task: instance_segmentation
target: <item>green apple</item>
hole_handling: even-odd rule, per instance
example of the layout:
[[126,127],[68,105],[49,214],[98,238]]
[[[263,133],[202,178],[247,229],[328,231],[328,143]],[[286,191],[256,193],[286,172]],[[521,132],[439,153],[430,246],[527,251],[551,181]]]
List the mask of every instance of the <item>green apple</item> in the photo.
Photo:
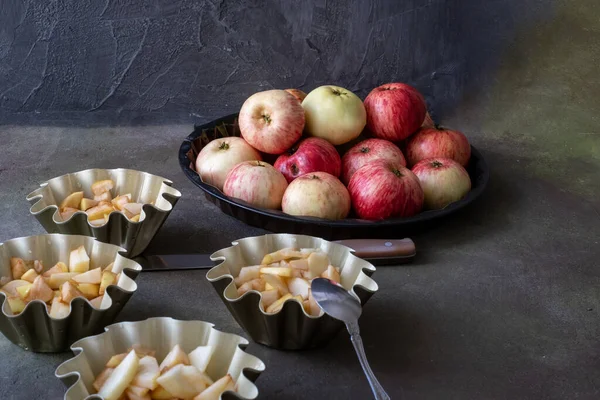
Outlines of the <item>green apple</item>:
[[322,138],[328,141],[334,145],[340,145],[348,142],[358,137],[363,130],[366,124],[366,110],[360,98],[350,91],[341,87],[329,85],[325,85],[317,88],[311,91],[302,102],[302,106],[305,112],[305,130],[309,135]]

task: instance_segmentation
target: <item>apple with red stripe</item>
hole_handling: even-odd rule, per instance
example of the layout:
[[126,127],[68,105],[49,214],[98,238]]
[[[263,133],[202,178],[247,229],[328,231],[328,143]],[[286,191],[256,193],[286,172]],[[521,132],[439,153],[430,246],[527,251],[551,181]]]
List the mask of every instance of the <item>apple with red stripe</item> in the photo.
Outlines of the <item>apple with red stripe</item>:
[[375,160],[359,168],[353,175],[348,186],[354,210],[359,218],[367,220],[380,220],[397,217],[410,217],[420,212],[423,206],[424,194],[417,176],[407,168],[399,164],[383,160]]
[[251,146],[260,151],[269,154],[282,154],[301,138],[305,123],[305,115],[303,107],[295,96],[284,90],[275,89],[256,93],[249,97],[242,105],[238,118],[238,123],[241,135]]
[[282,199],[288,185],[284,176],[276,169],[271,165],[262,161],[245,161],[236,165],[228,174],[225,181],[223,189],[224,194],[231,197],[242,200],[256,207],[271,209],[280,209]]
[[278,157],[274,164],[275,168],[282,172],[288,183],[300,176],[308,173],[321,171],[326,172],[338,178],[341,172],[341,159],[339,154],[334,146],[324,139],[312,137],[304,139],[283,154]]
[[455,160],[464,167],[467,167],[471,154],[471,147],[467,138],[462,132],[438,126],[439,127],[421,129],[407,140],[405,151],[405,155],[409,166],[413,166],[422,160],[435,157],[448,158]]
[[418,130],[424,122],[427,111],[425,100],[418,90],[411,86],[403,83],[388,83],[375,88],[371,91],[365,99],[364,104],[367,114],[367,127],[372,134],[377,138],[384,139],[394,142],[398,142],[408,137]]
[[368,163],[375,160],[385,160],[405,166],[406,166],[405,158],[401,150],[391,142],[382,139],[372,138],[360,142],[355,145],[346,152],[342,158],[342,183],[348,185],[352,176],[359,168]]
[[419,161],[412,169],[413,173],[417,176],[419,180],[424,193],[424,204],[426,209],[435,210],[444,208],[454,202],[461,200],[471,189],[471,181],[468,173],[461,165],[452,159],[444,158],[432,158]]

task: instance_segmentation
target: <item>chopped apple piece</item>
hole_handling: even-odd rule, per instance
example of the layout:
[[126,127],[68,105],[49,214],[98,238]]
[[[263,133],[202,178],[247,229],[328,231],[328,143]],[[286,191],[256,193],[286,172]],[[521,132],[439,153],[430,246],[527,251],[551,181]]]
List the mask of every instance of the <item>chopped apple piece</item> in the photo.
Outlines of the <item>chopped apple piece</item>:
[[69,219],[74,214],[79,211],[81,211],[77,208],[66,207],[60,209],[60,215],[62,220],[65,221]]
[[10,281],[1,287],[0,290],[10,296],[19,296],[19,295],[16,289],[20,286],[24,286],[32,284],[31,283],[27,281],[18,279],[19,280],[14,280]]
[[260,266],[248,266],[240,269],[238,276],[234,280],[236,287],[240,287],[243,284],[254,279],[259,278],[260,274]]
[[62,301],[68,304],[75,298],[80,297],[86,297],[75,287],[76,286],[69,281],[63,284],[61,288],[61,295]]
[[[177,343],[167,355],[160,365],[159,369],[161,373],[168,369],[173,367],[179,364],[189,365],[190,363],[188,356]],[[165,388],[170,391],[166,386]]]
[[266,309],[266,313],[275,313],[281,310],[285,301],[294,297],[289,293],[286,294],[274,302]]
[[70,312],[70,306],[61,301],[61,298],[55,296],[52,301],[49,313],[50,317],[57,319],[62,319],[68,316]]
[[288,267],[264,267],[260,268],[260,274],[266,274],[277,275],[283,277],[291,277],[292,275],[292,268]]
[[92,220],[88,221],[91,225],[95,227],[99,227],[105,225],[106,223],[106,222],[103,217],[102,219],[100,219]]
[[91,186],[92,193],[95,195],[99,195],[104,193],[109,192],[114,188],[114,183],[115,182],[110,179],[105,179],[107,180],[102,180],[94,182]]
[[306,280],[302,278],[291,278],[288,282],[288,286],[290,293],[294,296],[301,296],[303,300],[308,298],[308,292],[310,288],[310,283]]
[[233,378],[228,374],[216,381],[192,400],[219,400],[224,392],[229,391],[234,391],[235,384]]
[[294,278],[303,278],[306,271],[300,270],[301,269],[297,269],[291,268],[292,272],[291,277]]
[[112,262],[106,266],[102,269],[103,273],[105,271],[113,272],[112,270],[114,266],[114,262]]
[[175,398],[174,396],[161,386],[159,385],[157,388],[150,393],[150,396],[152,400],[171,400]]
[[127,194],[125,195],[120,195],[111,200],[112,206],[116,209],[120,211],[122,210],[124,205],[129,203],[131,200],[131,194]]
[[79,283],[100,284],[102,276],[102,271],[100,267],[87,271],[83,273],[77,275],[73,277],[73,281]]
[[91,300],[99,296],[99,284],[81,283],[76,285],[77,289],[83,294],[83,296],[89,300]]
[[162,374],[157,380],[158,384],[164,388],[175,397],[184,399],[188,399],[192,398],[205,389],[208,385],[202,378],[204,374],[196,369],[195,366],[178,364]]
[[61,285],[77,276],[79,274],[76,272],[68,272],[64,273],[55,273],[51,275],[48,279],[48,285],[49,285],[51,289],[59,289]]
[[289,264],[291,268],[302,270],[308,270],[309,266],[308,261],[307,259],[299,259],[297,260],[291,260]]
[[26,299],[33,285],[31,284],[29,285],[23,285],[16,288],[16,290],[21,298]]
[[69,272],[69,270],[66,264],[62,262],[57,262],[54,266],[47,271],[41,275],[45,277],[49,277],[53,274],[58,273],[65,273]]
[[131,202],[123,205],[122,210],[125,215],[129,218],[131,218],[135,216],[136,215],[140,215],[142,210],[143,204],[141,203],[131,203]]
[[338,271],[334,266],[330,265],[329,265],[326,271],[322,273],[321,277],[328,279],[337,283],[340,283],[341,280],[340,275]]
[[304,256],[302,253],[292,248],[285,248],[279,250],[275,252],[270,253],[264,256],[260,264],[266,265],[284,260],[291,258],[303,258]]
[[322,252],[315,252],[310,254],[308,258],[309,274],[309,279],[315,278],[320,276],[327,268],[330,263],[328,256]]
[[116,368],[125,358],[131,351],[131,349],[129,352],[117,354],[118,355],[113,355],[109,360],[105,366],[105,367],[110,368]]
[[89,301],[93,308],[100,309],[102,304],[103,296],[99,296],[95,298],[90,300]]
[[267,291],[271,290],[276,289],[276,288],[267,282],[265,282],[265,291]]
[[118,400],[120,396],[124,393],[136,375],[139,364],[139,360],[134,350],[132,350],[114,370],[110,375],[104,384],[98,391],[98,395],[106,400]]
[[10,260],[12,278],[16,280],[21,278],[22,276],[28,269],[23,259],[15,257],[11,257]]
[[251,290],[255,290],[260,291],[264,290],[265,284],[264,280],[258,278],[247,282],[240,286],[237,290],[237,291],[240,296],[247,292]]
[[147,391],[156,389],[157,385],[157,378],[160,376],[159,365],[155,357],[149,356],[145,356],[140,359],[138,369],[136,375],[132,381],[132,385],[147,389]]
[[37,272],[33,269],[29,269],[22,275],[21,279],[33,283],[33,282],[37,276],[39,276]]
[[201,372],[205,372],[208,365],[213,355],[215,350],[214,346],[207,345],[205,346],[198,346],[196,349],[189,353],[189,359],[191,364],[195,367]]
[[135,350],[138,355],[139,358],[143,358],[145,356],[155,357],[155,350],[150,350],[152,349],[145,348],[139,345],[132,345],[128,350],[128,352],[132,350]]
[[310,312],[308,313],[313,316],[317,316],[321,315],[322,311],[314,299],[312,295],[312,292],[309,288],[309,294],[308,298],[309,308]]
[[323,251],[319,248],[302,248],[301,247],[300,252],[303,256],[307,258],[312,253],[317,252],[321,252]]
[[262,296],[261,301],[265,310],[280,297],[279,291],[277,289],[273,289],[271,290],[266,290],[261,292]]
[[106,381],[114,371],[114,368],[106,368],[97,376],[92,385],[96,391],[99,391]]
[[76,272],[80,273],[87,272],[89,268],[90,259],[83,244],[76,249],[70,252],[69,269],[70,272]]
[[100,285],[99,290],[99,295],[103,295],[104,294],[107,287],[116,283],[116,275],[106,268],[102,273]]
[[[125,400],[151,400],[151,398],[149,394],[147,389],[139,388],[138,388],[134,386],[129,386],[125,392],[124,397]],[[145,395],[140,395],[135,391],[139,391],[140,390],[145,393],[143,394]]]
[[94,195],[93,200],[100,202],[109,202],[112,200],[112,196],[110,192],[106,192],[98,195]]
[[18,295],[14,296],[11,296],[7,297],[7,301],[13,315],[16,315],[22,312],[26,306],[26,302],[19,296]]
[[54,294],[52,289],[48,285],[42,276],[35,277],[35,279],[27,295],[26,301],[40,300],[46,303],[50,301],[54,298]]
[[82,198],[82,199],[79,205],[79,209],[82,211],[86,211],[91,208],[97,205],[98,205],[99,201],[92,199],[86,198]]
[[114,211],[114,210],[111,205],[107,204],[102,204],[102,203],[87,210],[86,211],[86,215],[87,213],[89,221],[101,219],[104,220],[105,218],[105,214],[109,214]]
[[281,295],[284,295],[290,292],[285,282],[280,276],[268,274],[262,275],[262,279],[267,283],[278,290]]
[[38,274],[42,273],[43,269],[44,269],[43,262],[40,260],[34,260],[33,264],[33,268],[36,273]]
[[60,207],[62,209],[66,208],[70,208],[78,210],[80,203],[83,198],[83,191],[78,191],[80,192],[74,192],[69,195],[61,202]]

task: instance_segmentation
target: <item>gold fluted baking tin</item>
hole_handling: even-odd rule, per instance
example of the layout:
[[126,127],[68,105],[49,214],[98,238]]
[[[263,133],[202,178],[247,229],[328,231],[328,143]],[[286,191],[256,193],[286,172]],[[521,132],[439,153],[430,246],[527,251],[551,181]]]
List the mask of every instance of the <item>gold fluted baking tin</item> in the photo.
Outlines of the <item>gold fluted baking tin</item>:
[[79,235],[44,234],[39,235],[12,239],[0,244],[0,276],[11,276],[10,257],[42,260],[45,271],[59,261],[63,261],[68,265],[70,251],[83,244],[90,257],[90,268],[104,267],[114,261],[113,271],[122,273],[117,284],[108,287],[99,310],[95,308],[85,298],[76,298],[71,303],[71,310],[67,318],[57,319],[49,317],[47,306],[41,301],[31,301],[19,315],[12,315],[5,294],[0,292],[0,330],[10,341],[26,350],[37,352],[66,352],[71,344],[83,337],[99,333],[107,325],[112,323],[138,287],[134,281],[142,267],[132,260],[122,256],[123,249],[117,246],[100,242],[92,237]]
[[244,351],[249,342],[241,336],[216,330],[213,323],[201,321],[190,321],[176,320],[169,317],[157,317],[137,322],[123,322],[108,326],[102,334],[85,338],[73,344],[70,349],[77,355],[63,363],[57,368],[55,374],[68,387],[64,400],[101,399],[96,395],[90,395],[94,378],[103,370],[105,365],[112,355],[126,352],[132,345],[138,345],[155,350],[159,363],[175,345],[179,344],[187,354],[200,345],[212,345],[216,347],[206,372],[214,381],[228,373],[236,380],[237,393],[230,391],[223,393],[221,399],[256,399],[259,391],[254,383],[266,365],[258,358]]
[[[47,232],[84,235],[92,236],[103,242],[114,244],[125,248],[129,257],[134,257],[142,253],[156,234],[181,196],[179,191],[171,187],[172,182],[159,176],[136,170],[118,168],[116,169],[90,169],[64,175],[49,180],[41,184],[39,188],[28,195],[27,200],[31,203],[30,213],[34,215]],[[133,200],[144,204],[139,222],[132,222],[120,211],[111,212],[108,223],[97,227],[90,224],[85,213],[81,211],[74,214],[64,222],[60,216],[58,204],[68,195],[76,191],[83,191],[85,197],[92,198],[91,186],[96,180],[111,179],[115,182],[114,195],[131,193]],[[148,204],[154,201],[154,205]]]
[[372,264],[353,255],[351,248],[319,238],[305,235],[285,234],[267,234],[262,236],[250,237],[232,242],[233,246],[219,250],[211,255],[212,261],[222,261],[210,270],[206,276],[236,320],[255,342],[278,349],[293,350],[307,349],[326,345],[344,327],[343,323],[327,315],[316,317],[306,314],[301,304],[295,300],[286,301],[281,311],[275,314],[266,314],[259,305],[261,295],[257,290],[250,291],[239,297],[233,279],[242,267],[259,264],[265,254],[289,247],[302,248],[319,248],[328,254],[332,265],[340,268],[341,282],[342,286],[358,297],[363,305],[378,289],[376,282],[369,277],[377,270]]

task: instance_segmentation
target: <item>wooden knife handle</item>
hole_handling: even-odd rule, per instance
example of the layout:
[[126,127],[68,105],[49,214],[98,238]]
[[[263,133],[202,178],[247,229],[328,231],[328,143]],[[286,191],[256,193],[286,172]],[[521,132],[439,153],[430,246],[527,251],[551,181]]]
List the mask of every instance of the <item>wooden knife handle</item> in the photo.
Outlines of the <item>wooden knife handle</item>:
[[380,258],[410,257],[416,255],[416,250],[414,242],[408,238],[403,239],[396,239],[392,240],[386,239],[352,239],[335,241],[338,243],[351,248],[354,250],[354,254],[358,257],[367,259]]

